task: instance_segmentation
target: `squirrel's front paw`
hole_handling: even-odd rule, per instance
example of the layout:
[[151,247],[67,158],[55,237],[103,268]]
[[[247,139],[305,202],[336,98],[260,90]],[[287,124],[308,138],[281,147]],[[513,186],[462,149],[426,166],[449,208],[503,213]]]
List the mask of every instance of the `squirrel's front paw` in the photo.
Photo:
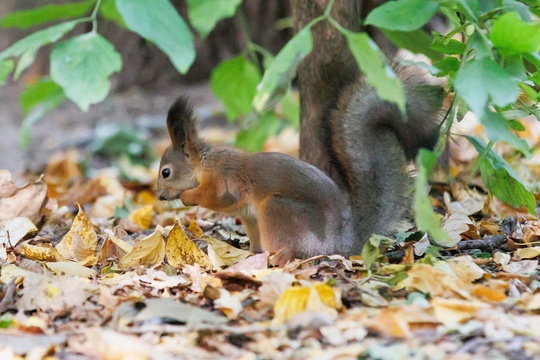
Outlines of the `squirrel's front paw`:
[[192,191],[188,190],[186,190],[181,194],[180,199],[185,206],[195,206],[199,204],[194,195],[195,195]]

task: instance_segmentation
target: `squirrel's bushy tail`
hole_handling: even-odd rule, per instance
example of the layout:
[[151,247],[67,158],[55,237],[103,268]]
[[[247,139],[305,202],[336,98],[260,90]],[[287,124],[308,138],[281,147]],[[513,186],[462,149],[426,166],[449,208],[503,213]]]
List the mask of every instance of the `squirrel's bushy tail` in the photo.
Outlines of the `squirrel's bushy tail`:
[[404,85],[406,100],[406,114],[402,114],[396,105],[380,99],[373,88],[366,84],[363,79],[344,89],[337,106],[330,118],[330,143],[332,147],[332,154],[345,187],[344,191],[349,194],[352,207],[359,250],[367,238],[373,233],[385,235],[403,229],[404,218],[410,208],[412,183],[410,172],[407,167],[422,147],[432,149],[438,140],[442,110],[443,92],[442,87],[430,81],[426,74],[418,68],[395,65],[394,70]]

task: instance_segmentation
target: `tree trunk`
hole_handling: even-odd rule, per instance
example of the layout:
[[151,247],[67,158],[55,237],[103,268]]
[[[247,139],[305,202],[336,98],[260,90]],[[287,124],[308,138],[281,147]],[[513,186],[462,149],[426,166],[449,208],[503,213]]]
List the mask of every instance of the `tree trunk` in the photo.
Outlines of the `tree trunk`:
[[[326,21],[321,21],[312,27],[313,41],[313,51],[301,64],[298,71],[298,78],[300,97],[300,159],[314,165],[326,173],[338,184],[341,180],[336,168],[331,163],[325,142],[329,141],[326,129],[326,124],[328,113],[336,103],[341,90],[347,85],[355,81],[359,75],[359,69],[348,48],[345,39],[338,30]],[[344,27],[352,31],[360,31],[360,22],[361,0],[336,0],[331,11],[331,17]],[[323,14],[328,4],[329,0],[291,0],[295,28],[297,32],[315,18]]]

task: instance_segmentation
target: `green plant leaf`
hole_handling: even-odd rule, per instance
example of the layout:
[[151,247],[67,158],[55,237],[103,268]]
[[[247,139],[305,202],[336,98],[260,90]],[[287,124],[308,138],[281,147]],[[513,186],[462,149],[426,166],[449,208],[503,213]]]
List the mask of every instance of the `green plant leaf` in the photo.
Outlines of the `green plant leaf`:
[[366,75],[366,79],[369,84],[374,87],[378,95],[383,99],[397,104],[401,111],[405,113],[405,97],[403,87],[401,83],[393,71],[384,59],[384,56],[376,45],[369,37],[366,33],[354,33],[346,30],[343,33],[347,41],[349,48],[361,70]]
[[503,15],[494,21],[489,35],[494,46],[499,50],[502,55],[506,55],[519,54],[531,52],[536,52],[540,47],[540,24],[536,23],[527,23],[521,19],[518,13],[514,12],[510,12]]
[[279,100],[287,91],[290,85],[290,82],[295,75],[297,68],[300,63],[312,50],[313,44],[312,40],[311,27],[305,27],[292,38],[281,50],[273,60],[264,75],[261,82],[257,87],[257,92],[254,98],[253,103],[254,108],[259,112],[261,112],[276,104]]
[[58,40],[66,33],[72,30],[78,22],[76,21],[69,21],[49,27],[34,33],[20,40],[0,53],[0,60],[6,59],[12,57],[17,57],[28,51],[32,51],[36,52],[40,47],[50,43],[56,42]]
[[535,209],[536,203],[534,195],[529,191],[525,187],[515,172],[504,159],[490,149],[486,150],[486,145],[478,138],[471,136],[465,136],[481,155],[477,159],[482,178],[485,184],[493,194],[496,197],[505,203],[516,208],[522,207],[526,207],[529,213],[535,215]]
[[19,103],[23,112],[23,115],[27,115],[36,105],[45,103],[58,104],[65,98],[65,96],[61,87],[51,80],[47,78],[42,78],[37,82],[27,87],[21,94],[19,98]]
[[414,31],[408,32],[385,30],[383,32],[393,44],[401,48],[403,48],[417,54],[424,54],[433,60],[439,60],[443,58],[443,55],[439,52],[432,49],[431,44],[434,38],[422,29],[419,29]]
[[432,49],[445,54],[452,55],[462,55],[464,52],[466,47],[464,43],[460,41],[453,39],[440,36],[434,39],[431,45]]
[[452,73],[456,73],[459,69],[460,65],[460,61],[457,58],[453,57],[446,57],[440,61],[434,63],[433,65],[437,68],[441,70],[442,71],[436,75],[438,76],[445,76]]
[[293,126],[297,129],[299,128],[300,118],[300,107],[299,100],[295,96],[290,89],[283,97],[279,102],[278,111],[280,113],[287,123]]
[[195,58],[195,51],[193,41],[193,37],[186,23],[171,4],[169,0],[116,0],[116,6],[123,18],[129,30],[133,31],[156,44],[157,47],[167,55],[177,70],[181,73],[186,73],[189,69]]
[[256,93],[256,88],[261,79],[261,76],[257,68],[244,55],[239,55],[222,62],[212,73],[210,83],[211,90],[217,98],[222,101],[225,107],[225,112],[229,120],[235,120],[238,116],[246,114],[251,110],[253,99]]
[[502,107],[512,103],[517,100],[519,93],[518,81],[502,68],[495,61],[487,57],[480,60],[474,60],[466,64],[456,75],[454,86],[460,96],[467,104],[474,113],[481,117],[489,99],[494,105]]
[[71,19],[87,14],[95,3],[95,0],[88,0],[84,1],[64,4],[51,4],[31,9],[12,12],[0,19],[0,27],[5,28],[12,28],[25,29],[51,21]]
[[490,141],[503,141],[512,145],[526,155],[530,155],[529,148],[525,140],[522,139],[515,135],[510,129],[508,121],[500,114],[486,109],[480,120],[481,122],[486,129],[487,135]]
[[121,15],[116,7],[115,0],[103,0],[99,10],[100,15],[106,20],[115,22],[119,26],[123,28],[127,28],[126,24],[123,19]]
[[434,0],[399,0],[397,1],[389,1],[371,11],[366,18],[365,24],[372,25],[389,30],[404,31],[408,31],[417,30],[428,22],[433,16],[439,8],[438,2]]
[[237,7],[242,3],[242,0],[187,0],[188,10],[188,16],[191,23],[200,35],[204,37],[208,35],[214,28],[218,21],[222,19],[232,17],[236,12]]
[[95,32],[91,32],[71,38],[60,43],[54,48],[51,54],[51,79],[63,88],[66,96],[77,104],[81,110],[87,111],[90,105],[101,101],[107,96],[110,87],[109,76],[122,68],[122,60],[112,44]]
[[9,59],[10,60],[6,60],[0,61],[0,86],[4,85],[6,82],[6,80],[9,75],[13,70],[15,65],[13,60]]
[[279,117],[274,112],[269,111],[262,114],[258,120],[249,128],[238,133],[235,143],[235,146],[239,147],[248,151],[255,152],[261,151],[265,142],[269,137],[277,134],[282,127],[282,123]]
[[438,160],[438,156],[434,153],[425,149],[421,149],[417,157],[418,173],[415,184],[415,194],[413,208],[415,215],[415,221],[419,231],[428,232],[436,243],[442,246],[453,246],[454,242],[446,232],[442,228],[440,218],[435,214],[427,190],[429,176]]

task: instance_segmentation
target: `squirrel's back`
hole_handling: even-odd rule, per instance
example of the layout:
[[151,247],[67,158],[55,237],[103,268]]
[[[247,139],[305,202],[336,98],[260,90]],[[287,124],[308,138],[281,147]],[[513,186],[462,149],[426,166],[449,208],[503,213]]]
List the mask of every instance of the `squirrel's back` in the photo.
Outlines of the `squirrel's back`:
[[395,65],[394,70],[403,83],[406,97],[406,114],[402,114],[396,105],[383,100],[378,97],[375,90],[362,79],[343,90],[339,101],[329,120],[329,135],[330,153],[342,180],[343,191],[349,194],[353,213],[359,250],[365,241],[372,233],[387,234],[404,229],[404,218],[410,208],[412,187],[411,174],[408,167],[420,148],[432,149],[438,140],[443,96],[442,86],[431,83],[425,73],[418,68]]

